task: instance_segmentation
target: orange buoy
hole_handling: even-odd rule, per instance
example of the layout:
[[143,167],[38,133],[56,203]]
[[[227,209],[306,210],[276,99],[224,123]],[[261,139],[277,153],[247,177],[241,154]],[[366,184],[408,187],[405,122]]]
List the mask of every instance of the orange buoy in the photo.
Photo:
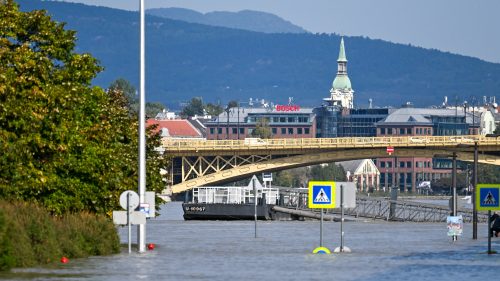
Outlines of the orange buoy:
[[155,246],[155,244],[151,243],[149,243],[147,247],[148,247],[149,250],[154,250]]
[[63,256],[60,261],[62,262],[60,263],[64,263],[64,264],[69,262],[69,259],[67,257]]

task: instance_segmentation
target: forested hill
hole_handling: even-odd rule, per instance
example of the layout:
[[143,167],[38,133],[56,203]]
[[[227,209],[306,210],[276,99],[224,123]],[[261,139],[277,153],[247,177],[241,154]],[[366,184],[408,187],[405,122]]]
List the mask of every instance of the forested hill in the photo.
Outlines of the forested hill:
[[247,10],[236,12],[215,11],[204,14],[193,10],[181,8],[157,8],[153,9],[149,9],[145,12],[152,15],[177,20],[214,26],[219,26],[239,29],[267,33],[304,33],[306,30],[283,19],[273,14],[262,12]]
[[[339,35],[317,34],[269,34],[189,23],[151,16],[147,16],[146,44],[147,100],[163,102],[171,108],[178,108],[180,103],[199,95],[207,102],[236,100],[245,101],[250,97],[268,99],[275,102],[286,102],[290,96],[301,106],[319,106],[323,97],[328,97],[331,84],[337,70],[336,60],[338,55],[340,39]],[[359,37],[345,37],[346,53],[348,60],[348,71],[355,93],[355,105],[360,106],[368,104],[368,99],[372,98],[375,106],[398,105],[410,100],[416,105],[440,104],[444,95],[454,102],[454,97],[465,98],[474,95],[478,97],[498,94],[500,87],[500,65],[473,58],[443,52]],[[100,60],[105,69],[95,80],[96,85],[107,86],[120,76],[138,86],[139,62],[139,13],[72,3],[32,0],[20,0],[22,10],[45,9],[59,21],[67,22],[67,28],[78,31],[78,52],[89,52]]]

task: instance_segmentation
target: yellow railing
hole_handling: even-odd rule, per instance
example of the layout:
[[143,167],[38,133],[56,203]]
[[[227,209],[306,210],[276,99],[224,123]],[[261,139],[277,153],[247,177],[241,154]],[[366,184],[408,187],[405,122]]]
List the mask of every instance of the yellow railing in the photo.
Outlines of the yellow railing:
[[265,150],[309,149],[361,148],[372,147],[385,147],[389,146],[400,147],[428,147],[432,148],[447,147],[461,147],[472,146],[477,142],[478,146],[500,146],[500,137],[488,137],[476,135],[465,135],[463,136],[417,136],[395,137],[363,137],[341,138],[310,138],[288,139],[262,139],[254,138],[242,140],[213,140],[179,139],[164,139],[163,144],[166,154],[170,154],[174,155],[181,152],[222,151]]

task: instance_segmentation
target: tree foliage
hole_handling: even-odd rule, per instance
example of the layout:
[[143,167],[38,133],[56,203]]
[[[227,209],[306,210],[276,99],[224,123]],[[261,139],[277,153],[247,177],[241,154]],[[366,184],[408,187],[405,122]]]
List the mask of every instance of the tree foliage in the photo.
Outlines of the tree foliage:
[[[140,105],[138,95],[135,87],[128,81],[122,78],[119,78],[111,83],[108,89],[110,91],[120,92],[124,95],[128,105],[129,111],[134,114],[138,114]],[[146,116],[150,118],[154,118],[157,114],[166,109],[165,105],[159,102],[147,102],[145,105]]]
[[206,113],[211,116],[217,116],[221,114],[224,111],[221,105],[220,104],[216,104],[208,103],[205,107]]
[[346,181],[346,177],[345,172],[342,166],[336,165],[335,163],[331,163],[328,165],[317,165],[297,168],[280,171],[275,174],[273,180],[274,185],[289,187],[307,187],[309,180],[332,181]]
[[186,117],[191,117],[196,115],[203,116],[204,114],[203,100],[199,97],[195,97],[190,100],[190,101],[183,109],[180,114],[181,116]]
[[252,131],[251,136],[256,137],[258,137],[264,139],[269,139],[272,137],[272,133],[271,129],[269,125],[269,121],[267,120],[268,119],[262,118],[258,120],[256,124],[256,128]]
[[496,134],[500,134],[500,125],[496,127],[494,132],[492,133]]
[[[100,213],[105,213],[117,208],[120,192],[129,189],[137,189],[138,176],[137,153],[138,149],[137,120],[129,111],[127,97],[120,91],[105,91],[100,88],[91,86],[91,81],[102,69],[90,54],[78,54],[74,52],[75,32],[64,29],[64,24],[55,22],[43,11],[21,12],[13,0],[8,0],[5,5],[0,5],[0,148],[2,152],[0,159],[0,198],[34,201],[42,204],[55,213],[60,213],[84,210]],[[159,191],[163,186],[162,179],[154,175],[165,162],[151,148],[159,145],[157,136],[148,140],[149,159],[154,159],[148,165],[148,172],[153,175],[148,180],[148,189]]]

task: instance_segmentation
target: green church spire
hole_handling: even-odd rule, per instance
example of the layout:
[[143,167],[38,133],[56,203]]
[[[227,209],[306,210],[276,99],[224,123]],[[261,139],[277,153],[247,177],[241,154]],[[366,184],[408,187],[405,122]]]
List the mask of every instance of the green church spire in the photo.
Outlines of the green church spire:
[[346,56],[345,54],[344,41],[342,36],[341,40],[339,54],[338,60],[336,61],[341,62],[347,62]]

